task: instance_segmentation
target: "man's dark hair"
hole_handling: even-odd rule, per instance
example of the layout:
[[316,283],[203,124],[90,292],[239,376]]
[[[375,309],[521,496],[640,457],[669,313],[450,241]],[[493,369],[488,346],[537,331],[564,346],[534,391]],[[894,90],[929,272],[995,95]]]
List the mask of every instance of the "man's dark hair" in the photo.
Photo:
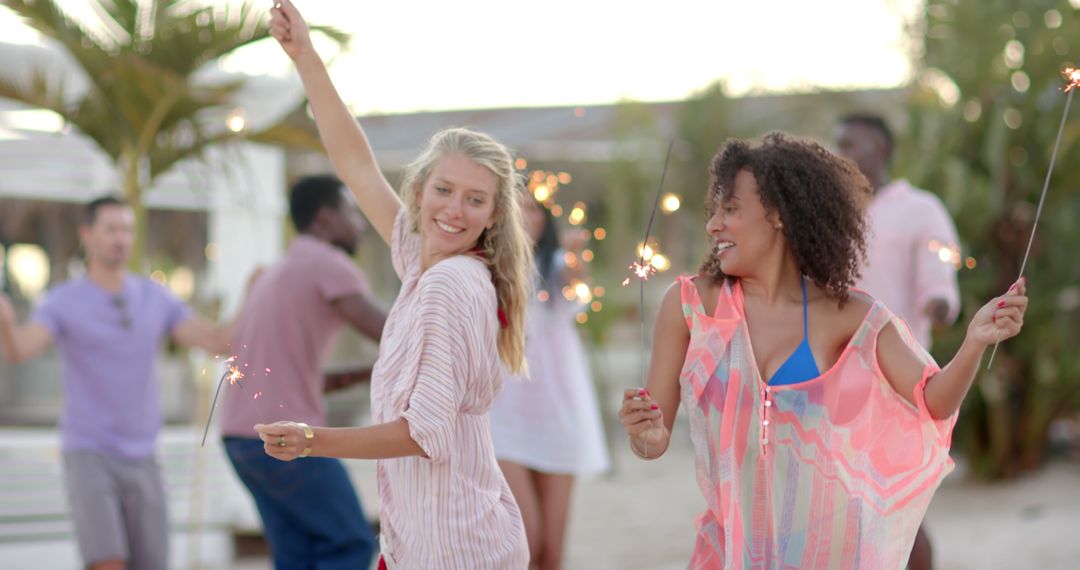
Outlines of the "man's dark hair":
[[130,206],[127,202],[113,195],[107,195],[95,199],[86,204],[83,209],[81,221],[84,226],[91,226],[95,223],[99,210],[104,207],[115,206]]
[[319,210],[325,207],[334,210],[339,210],[342,205],[341,191],[343,184],[337,177],[330,175],[316,175],[302,178],[293,185],[290,196],[290,215],[294,225],[299,232],[306,232],[314,221]]
[[869,113],[854,113],[843,116],[839,122],[842,125],[847,125],[854,124],[861,125],[876,131],[881,134],[884,139],[886,147],[886,159],[891,158],[894,147],[894,136],[886,120],[880,115]]

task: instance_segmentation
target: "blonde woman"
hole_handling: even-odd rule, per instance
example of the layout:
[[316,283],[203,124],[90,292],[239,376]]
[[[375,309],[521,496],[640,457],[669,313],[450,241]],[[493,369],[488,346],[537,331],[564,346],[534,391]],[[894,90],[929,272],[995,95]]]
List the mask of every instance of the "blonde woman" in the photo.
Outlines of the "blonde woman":
[[501,388],[500,361],[516,373],[524,369],[524,316],[532,271],[529,241],[524,230],[512,160],[507,150],[488,136],[464,129],[451,129],[436,134],[419,157],[408,167],[400,199],[382,175],[363,132],[342,102],[312,45],[306,24],[288,0],[272,8],[271,32],[297,67],[310,100],[319,131],[337,174],[353,192],[369,221],[391,248],[394,268],[403,285],[388,316],[372,381],[373,426],[354,428],[314,428],[289,421],[255,426],[269,455],[284,460],[315,456],[376,460],[381,509],[381,568],[525,568],[529,558],[521,515],[493,454],[488,409]]

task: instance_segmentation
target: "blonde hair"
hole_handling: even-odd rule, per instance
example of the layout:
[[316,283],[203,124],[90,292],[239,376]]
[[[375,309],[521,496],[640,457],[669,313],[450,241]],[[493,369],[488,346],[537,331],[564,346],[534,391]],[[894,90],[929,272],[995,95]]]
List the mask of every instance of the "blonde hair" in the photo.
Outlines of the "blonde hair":
[[493,227],[482,232],[479,241],[484,251],[483,255],[490,270],[499,308],[506,317],[507,325],[500,329],[498,340],[499,356],[512,374],[526,373],[524,350],[524,324],[526,308],[532,287],[533,262],[530,242],[524,227],[520,196],[521,181],[513,166],[513,159],[507,148],[486,134],[462,128],[450,128],[437,133],[430,139],[426,148],[406,169],[401,192],[414,231],[418,231],[420,194],[436,164],[446,156],[459,153],[493,173],[497,180]]

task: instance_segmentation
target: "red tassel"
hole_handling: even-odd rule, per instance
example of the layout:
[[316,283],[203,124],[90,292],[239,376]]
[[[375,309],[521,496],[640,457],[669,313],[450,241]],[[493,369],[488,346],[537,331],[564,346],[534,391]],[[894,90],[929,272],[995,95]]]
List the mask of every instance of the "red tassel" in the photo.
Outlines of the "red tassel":
[[[507,329],[509,325],[509,321],[501,307],[498,307],[498,317],[501,329]],[[484,257],[485,249],[478,243],[474,248],[470,250],[470,253],[474,254],[480,257]]]

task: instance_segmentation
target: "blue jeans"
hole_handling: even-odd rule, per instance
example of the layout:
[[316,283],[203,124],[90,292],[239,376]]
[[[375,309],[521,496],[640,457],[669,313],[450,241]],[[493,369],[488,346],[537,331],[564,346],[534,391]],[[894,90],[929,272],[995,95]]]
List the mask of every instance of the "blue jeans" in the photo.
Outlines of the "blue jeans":
[[315,570],[368,570],[376,549],[375,536],[363,513],[359,500],[342,463],[336,459],[320,458],[304,458],[284,463],[265,454],[262,440],[226,436],[223,441],[233,467],[255,500],[272,553],[276,570],[310,569]]

